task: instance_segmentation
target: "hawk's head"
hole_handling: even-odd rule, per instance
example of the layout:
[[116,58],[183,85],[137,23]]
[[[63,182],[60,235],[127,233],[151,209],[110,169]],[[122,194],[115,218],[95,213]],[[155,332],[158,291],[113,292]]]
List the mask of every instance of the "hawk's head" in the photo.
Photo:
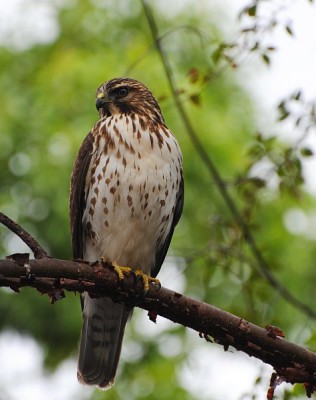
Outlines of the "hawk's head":
[[140,82],[136,80],[128,78],[115,78],[104,83],[97,89],[96,96],[96,107],[101,117],[108,116],[115,114],[140,114],[159,121],[164,121],[160,108],[156,100],[148,88]]

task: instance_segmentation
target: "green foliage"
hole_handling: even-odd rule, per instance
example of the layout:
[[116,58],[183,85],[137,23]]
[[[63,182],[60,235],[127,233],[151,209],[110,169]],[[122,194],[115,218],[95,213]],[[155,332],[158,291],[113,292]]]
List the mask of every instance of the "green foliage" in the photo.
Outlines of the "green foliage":
[[[130,2],[123,10],[121,2],[114,3],[109,7],[97,1],[84,0],[59,9],[60,36],[53,43],[33,46],[23,52],[4,47],[0,48],[2,107],[0,117],[0,209],[29,230],[52,256],[71,259],[68,219],[68,189],[73,160],[83,138],[98,119],[94,106],[94,93],[99,84],[112,77],[126,75],[141,80],[149,86],[159,100],[168,125],[177,136],[184,154],[185,194],[184,214],[176,231],[172,246],[172,252],[186,260],[185,275],[186,293],[262,325],[271,324],[280,326],[289,340],[296,331],[309,330],[311,346],[315,341],[315,322],[284,300],[278,291],[268,284],[250,250],[241,228],[231,214],[210,174],[186,133],[170,95],[159,57],[152,48],[152,41],[145,17],[138,3]],[[252,230],[259,248],[277,279],[306,304],[313,305],[316,274],[314,266],[315,247],[310,233],[287,229],[284,220],[289,210],[298,209],[307,217],[314,212],[313,199],[303,190],[304,176],[304,159],[312,157],[314,153],[308,147],[280,142],[275,135],[255,134],[253,111],[249,100],[236,83],[234,73],[241,51],[237,43],[223,43],[215,32],[211,40],[200,34],[210,30],[211,21],[208,15],[202,16],[190,9],[176,15],[174,20],[157,11],[161,33],[168,32],[161,40],[175,73],[180,95],[203,147],[210,154],[245,222]],[[1,330],[10,327],[33,335],[45,348],[47,366],[53,367],[66,357],[76,352],[81,323],[79,300],[72,295],[53,306],[32,290],[24,290],[20,295],[1,290],[0,296]],[[94,392],[92,399],[186,399],[193,398],[178,384],[177,371],[189,352],[189,343],[178,356],[166,358],[158,350],[157,341],[140,337],[131,325],[126,341],[138,341],[142,347],[142,357],[135,362],[123,362],[118,385],[108,393]],[[299,92],[279,104],[280,121],[291,119],[297,127],[310,127],[315,119],[315,105],[306,103]],[[242,29],[245,36],[255,35],[246,51],[257,52],[268,65],[274,46],[261,46],[257,36],[263,33],[252,28]],[[2,227],[0,233],[1,257],[18,250],[12,235]],[[241,17],[258,18],[258,1],[243,10]],[[300,114],[293,119],[293,103],[300,105]],[[184,328],[170,333],[184,340]],[[292,34],[291,25],[286,25],[287,33]]]

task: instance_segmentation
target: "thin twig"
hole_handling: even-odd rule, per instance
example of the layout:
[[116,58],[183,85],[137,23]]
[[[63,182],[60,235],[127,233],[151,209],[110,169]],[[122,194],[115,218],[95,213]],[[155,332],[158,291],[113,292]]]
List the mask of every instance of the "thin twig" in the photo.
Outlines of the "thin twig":
[[31,249],[34,254],[34,257],[37,259],[48,257],[49,257],[47,253],[33,237],[27,232],[18,224],[12,220],[7,216],[1,212],[0,213],[0,223],[4,225],[10,230],[14,233],[21,238],[22,241]]
[[163,66],[165,73],[176,107],[188,134],[198,154],[205,165],[216,185],[233,217],[240,228],[247,243],[251,251],[257,262],[256,268],[271,286],[288,302],[302,311],[311,318],[316,319],[316,312],[296,297],[284,286],[275,278],[271,271],[270,267],[260,251],[249,227],[241,215],[232,197],[228,191],[226,185],[213,161],[200,140],[179,97],[171,65],[162,47],[159,37],[159,33],[156,22],[150,7],[148,5],[146,0],[141,0],[143,7],[151,32],[152,36]]

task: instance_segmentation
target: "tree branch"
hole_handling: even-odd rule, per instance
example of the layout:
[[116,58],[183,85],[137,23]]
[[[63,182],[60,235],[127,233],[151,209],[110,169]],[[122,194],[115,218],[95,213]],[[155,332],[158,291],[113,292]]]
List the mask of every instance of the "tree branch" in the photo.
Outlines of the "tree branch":
[[25,286],[31,286],[43,293],[48,293],[53,302],[63,297],[63,290],[78,292],[88,291],[91,296],[109,296],[115,301],[142,308],[151,312],[151,316],[158,314],[170,320],[195,330],[208,340],[223,345],[225,350],[230,346],[273,366],[280,381],[286,381],[292,383],[304,383],[314,387],[316,383],[316,354],[310,351],[281,338],[283,332],[273,327],[263,329],[237,316],[233,315],[211,305],[193,299],[162,287],[151,284],[148,292],[144,296],[143,283],[133,273],[125,277],[124,281],[120,282],[116,273],[111,265],[103,263],[89,264],[85,262],[60,260],[52,258],[44,258],[30,261],[26,255],[17,254],[0,261],[0,286],[10,287],[16,291]]
[[0,221],[24,240],[38,257],[34,260],[29,260],[29,254],[14,254],[9,256],[4,260],[0,260],[0,287],[9,287],[13,290],[19,292],[21,287],[29,286],[36,288],[39,292],[48,294],[52,303],[64,297],[64,290],[82,293],[87,292],[92,296],[108,296],[117,302],[122,302],[133,307],[139,307],[149,311],[149,316],[154,322],[158,314],[172,321],[194,329],[208,341],[223,345],[225,350],[230,346],[273,366],[276,372],[272,375],[268,398],[272,398],[275,385],[284,381],[292,383],[304,383],[308,397],[313,392],[316,386],[316,354],[283,339],[283,333],[279,328],[269,326],[263,329],[237,316],[233,315],[213,306],[156,285],[150,285],[148,292],[144,294],[143,282],[132,272],[121,282],[111,265],[104,262],[91,264],[81,260],[77,261],[69,261],[50,258],[33,237],[11,219],[0,213]]
[[47,253],[34,238],[19,225],[7,216],[1,212],[0,213],[0,223],[4,225],[23,240],[26,244],[32,251],[34,253],[34,257],[37,259],[43,258],[45,257],[49,257]]

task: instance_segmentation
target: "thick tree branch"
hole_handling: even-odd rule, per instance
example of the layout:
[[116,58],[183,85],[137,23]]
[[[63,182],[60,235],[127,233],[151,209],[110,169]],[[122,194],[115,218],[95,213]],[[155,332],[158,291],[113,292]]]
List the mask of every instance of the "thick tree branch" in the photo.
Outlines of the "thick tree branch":
[[211,305],[193,299],[162,287],[152,284],[148,292],[144,295],[142,282],[132,274],[126,277],[122,284],[119,280],[116,273],[110,265],[96,263],[92,265],[84,262],[68,261],[50,258],[31,260],[25,255],[11,255],[7,260],[0,260],[0,286],[10,287],[14,290],[18,291],[20,287],[29,286],[36,288],[42,293],[48,293],[54,301],[63,296],[63,289],[78,292],[88,291],[91,296],[97,296],[108,295],[116,301],[139,307],[151,312],[151,316],[157,314],[175,322],[191,328],[202,334],[207,339],[223,345],[225,350],[230,346],[273,366],[278,376],[283,380],[293,383],[305,383],[312,387],[316,385],[316,354],[309,351],[278,336],[283,334],[277,329],[272,327],[263,329],[239,317],[233,315]]
[[151,285],[145,296],[143,283],[132,273],[120,282],[116,273],[111,265],[103,263],[90,264],[83,261],[67,261],[50,258],[33,237],[10,219],[0,212],[0,221],[24,240],[38,257],[36,260],[29,260],[29,254],[16,254],[9,256],[4,260],[0,260],[0,286],[9,287],[17,292],[21,287],[30,286],[35,288],[42,293],[48,293],[52,303],[64,297],[64,289],[76,292],[89,292],[91,296],[109,296],[115,301],[142,308],[149,311],[150,318],[155,321],[157,314],[195,330],[208,341],[213,341],[224,346],[225,351],[229,346],[272,365],[276,372],[272,375],[268,398],[272,398],[275,386],[281,382],[286,381],[292,383],[304,383],[308,397],[313,392],[316,385],[316,354],[283,339],[283,332],[274,327],[261,328],[241,318],[228,313],[215,307],[156,285]]

